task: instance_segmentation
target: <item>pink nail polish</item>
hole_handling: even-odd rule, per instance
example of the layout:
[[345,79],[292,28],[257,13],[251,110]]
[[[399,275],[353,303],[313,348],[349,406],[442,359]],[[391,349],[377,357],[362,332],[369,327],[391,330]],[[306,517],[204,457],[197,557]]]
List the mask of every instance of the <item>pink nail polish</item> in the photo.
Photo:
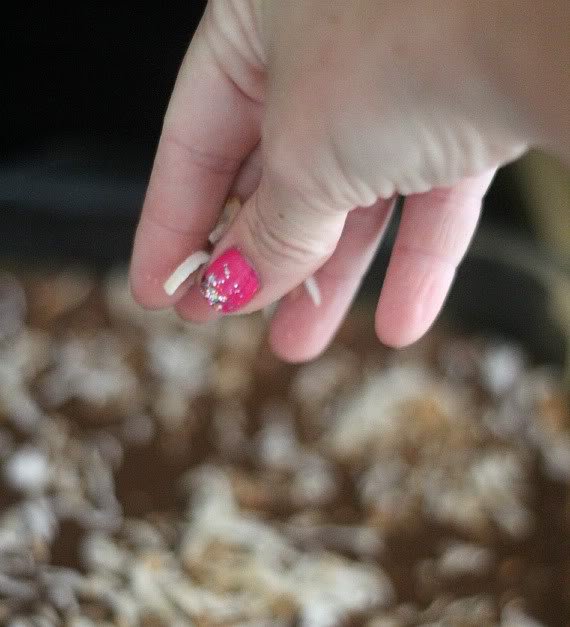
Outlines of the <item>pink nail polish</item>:
[[256,273],[237,248],[230,248],[208,266],[204,274],[201,284],[201,292],[212,307],[224,313],[234,312],[240,309],[250,301],[259,288],[259,280]]

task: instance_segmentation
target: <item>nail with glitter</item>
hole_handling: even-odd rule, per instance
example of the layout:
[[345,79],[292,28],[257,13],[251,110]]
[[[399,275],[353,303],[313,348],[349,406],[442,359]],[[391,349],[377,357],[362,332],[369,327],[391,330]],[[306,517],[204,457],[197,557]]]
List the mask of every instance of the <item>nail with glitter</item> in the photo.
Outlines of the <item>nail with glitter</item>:
[[224,313],[237,311],[247,304],[259,289],[259,280],[256,273],[237,248],[230,248],[208,266],[204,274],[201,284],[201,292],[212,307]]

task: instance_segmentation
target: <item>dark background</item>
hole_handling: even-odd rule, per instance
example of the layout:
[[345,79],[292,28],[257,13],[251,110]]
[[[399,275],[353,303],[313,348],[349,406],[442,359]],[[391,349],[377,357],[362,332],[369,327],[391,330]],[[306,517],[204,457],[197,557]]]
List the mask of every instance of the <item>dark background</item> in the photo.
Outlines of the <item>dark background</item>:
[[0,208],[3,218],[2,256],[34,261],[49,258],[79,261],[104,266],[127,261],[133,232],[160,131],[162,119],[179,65],[206,2],[190,0],[186,2],[169,2],[160,7],[136,8],[134,3],[102,3],[97,6],[78,4],[63,12],[47,8],[32,7],[18,16],[15,27],[8,30],[9,88],[5,90],[4,114],[0,129]]
[[[131,241],[167,102],[182,58],[206,2],[199,0],[165,3],[159,8],[135,9],[132,4],[77,5],[63,13],[53,9],[28,8],[7,36],[8,58],[12,60],[4,93],[5,114],[0,128],[0,208],[3,218],[2,256],[32,261],[46,258],[79,261],[103,267],[128,260]],[[508,169],[499,174],[487,199],[483,222],[507,226],[511,230],[527,231],[516,182]]]

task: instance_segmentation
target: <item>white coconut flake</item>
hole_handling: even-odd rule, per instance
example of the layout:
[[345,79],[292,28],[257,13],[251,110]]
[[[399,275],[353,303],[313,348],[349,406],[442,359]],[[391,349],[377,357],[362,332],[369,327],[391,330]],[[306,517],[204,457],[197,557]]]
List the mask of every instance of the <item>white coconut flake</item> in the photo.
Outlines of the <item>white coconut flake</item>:
[[469,543],[453,543],[444,550],[437,564],[438,571],[444,576],[450,578],[466,575],[483,575],[490,570],[493,562],[493,557],[491,552],[488,548]]
[[531,511],[525,507],[523,500],[528,488],[526,481],[525,469],[521,459],[514,452],[501,452],[497,451],[486,455],[478,459],[471,467],[468,472],[472,487],[479,501],[496,522],[508,533],[515,538],[525,537],[532,530],[533,518]]
[[262,309],[262,314],[264,319],[268,321],[272,319],[276,311],[279,304],[279,300],[274,302]]
[[439,621],[431,623],[433,625],[486,625],[495,624],[494,618],[495,614],[493,599],[488,595],[474,595],[476,596],[464,597],[453,600],[444,606]]
[[317,453],[306,451],[298,460],[298,468],[294,475],[291,487],[291,496],[294,502],[298,505],[323,505],[332,501],[336,497],[338,482],[333,467],[326,459]]
[[505,345],[493,346],[486,350],[482,358],[481,365],[481,379],[484,386],[488,391],[497,396],[505,395],[512,388],[520,378],[526,365],[526,357],[523,350],[515,345],[503,344]]
[[32,493],[41,492],[47,485],[49,481],[49,465],[46,456],[39,450],[30,446],[25,446],[12,455],[6,463],[4,467],[4,476],[7,483],[13,488]]
[[311,276],[304,280],[304,287],[313,303],[318,308],[321,304],[321,293],[317,282],[314,276]]
[[294,566],[290,575],[293,583],[300,609],[299,624],[303,627],[333,627],[342,623],[351,612],[361,612],[390,604],[395,596],[391,582],[382,571],[371,566],[351,563],[326,554],[320,557],[309,555],[301,557]]
[[331,427],[325,437],[325,443],[338,457],[345,458],[351,456],[364,454],[367,448],[377,445],[386,447],[402,441],[402,421],[399,415],[399,408],[404,402],[423,397],[429,394],[435,395],[438,390],[431,375],[427,369],[420,366],[398,365],[386,370],[378,370],[370,373],[363,385],[346,399],[344,405],[340,406]]
[[208,237],[209,242],[214,246],[221,239],[237,214],[241,209],[241,201],[236,197],[232,197],[227,200],[220,219]]
[[105,534],[101,532],[93,532],[86,535],[81,544],[80,552],[83,564],[89,568],[100,572],[107,573],[111,572],[122,573],[126,564],[128,559],[128,555],[126,551],[122,549]]
[[267,407],[263,412],[264,424],[257,436],[257,448],[260,461],[268,467],[279,470],[295,470],[298,464],[301,451],[294,428],[294,418],[288,407],[275,404]]
[[[340,391],[342,385],[347,381],[354,380],[356,376],[355,368],[356,362],[353,354],[348,351],[336,351],[320,358],[316,361],[303,365],[297,370],[290,387],[290,392],[295,401],[306,407],[318,407]],[[313,412],[316,420],[319,412]],[[327,419],[326,427],[330,426]]]
[[220,222],[215,226],[213,230],[210,234],[208,238],[209,242],[213,245],[217,243],[222,237],[227,227],[227,226],[224,222]]
[[516,600],[507,604],[503,609],[501,613],[501,621],[500,623],[501,627],[544,627],[544,624],[529,616]]
[[58,522],[51,502],[45,498],[39,498],[32,500],[26,501],[22,504],[21,511],[22,522],[24,523],[26,531],[34,538],[43,541],[52,542],[54,539],[58,530]]
[[210,376],[213,357],[212,348],[208,343],[188,332],[181,332],[177,333],[162,333],[153,335],[146,346],[149,359],[149,367],[158,380],[168,385],[177,387],[188,396],[192,396],[206,389],[210,383]]
[[110,403],[118,403],[128,407],[131,412],[136,405],[136,400],[140,395],[137,378],[126,358],[128,348],[115,333],[102,331],[90,338],[70,337],[54,349],[56,364],[40,381],[41,394],[50,407],[57,407],[72,399],[79,399],[90,405],[101,408]]
[[157,580],[156,569],[148,560],[136,560],[129,570],[130,588],[138,605],[142,608],[143,612],[149,612],[157,615],[163,623],[174,625],[177,617],[177,612],[162,590]]
[[179,265],[164,283],[164,289],[167,295],[172,296],[185,281],[195,272],[210,259],[210,255],[204,251],[198,251],[192,254]]

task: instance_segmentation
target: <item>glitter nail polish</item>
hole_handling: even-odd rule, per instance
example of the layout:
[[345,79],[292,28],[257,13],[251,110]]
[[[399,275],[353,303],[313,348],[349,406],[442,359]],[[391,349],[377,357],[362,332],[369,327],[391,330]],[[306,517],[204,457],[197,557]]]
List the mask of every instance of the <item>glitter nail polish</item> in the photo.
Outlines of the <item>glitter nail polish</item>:
[[224,313],[237,311],[247,304],[259,289],[259,280],[256,273],[237,248],[230,248],[221,255],[209,265],[204,274],[201,284],[201,292],[212,307]]

